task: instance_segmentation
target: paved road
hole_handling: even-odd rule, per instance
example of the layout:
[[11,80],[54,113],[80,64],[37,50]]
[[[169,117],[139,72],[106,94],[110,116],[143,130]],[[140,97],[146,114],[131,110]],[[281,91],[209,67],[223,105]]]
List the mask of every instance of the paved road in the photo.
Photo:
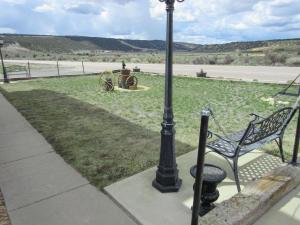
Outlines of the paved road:
[[94,187],[84,178],[61,158],[46,141],[20,114],[0,93],[0,172],[0,185],[11,221],[12,225],[122,225],[137,225],[132,219],[105,195]]
[[[300,67],[279,67],[257,66],[242,66],[208,65],[194,65],[174,64],[174,75],[180,75],[195,76],[196,72],[199,72],[201,68],[206,72],[207,72],[209,77],[231,79],[240,79],[250,81],[257,80],[263,82],[268,82],[285,83],[295,78],[300,72]],[[32,76],[40,76],[57,75],[56,61],[29,61],[34,65],[44,65],[38,70],[32,70]],[[121,65],[120,63],[108,63],[88,62],[84,62],[85,72],[88,73],[101,72],[107,70],[120,69]],[[60,61],[60,73],[65,75],[82,73],[82,66],[81,62]],[[133,64],[128,63],[126,67],[131,68],[135,66],[139,66],[143,72],[164,73],[164,64],[143,64],[139,63]],[[17,60],[5,60],[9,63],[18,64],[27,63],[27,61]]]

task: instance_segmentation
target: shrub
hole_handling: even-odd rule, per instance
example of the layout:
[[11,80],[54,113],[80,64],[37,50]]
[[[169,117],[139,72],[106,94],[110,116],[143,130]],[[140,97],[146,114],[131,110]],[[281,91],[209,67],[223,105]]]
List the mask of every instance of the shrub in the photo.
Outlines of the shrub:
[[197,65],[198,64],[207,64],[207,58],[202,56],[201,57],[197,57],[197,58],[193,60],[193,64]]
[[286,62],[287,65],[292,66],[300,66],[300,57],[290,57],[292,58],[288,58]]
[[132,58],[131,61],[133,63],[140,63],[142,61],[138,58]]
[[109,58],[107,57],[103,57],[102,60],[104,62],[109,62]]
[[242,51],[240,49],[236,49],[236,52],[237,56],[240,56],[238,57],[242,56]]
[[160,60],[156,58],[157,57],[150,55],[152,56],[147,57],[147,62],[150,63],[159,63],[160,61]]
[[247,55],[244,59],[244,63],[247,64],[249,64],[250,60],[248,56]]
[[224,58],[223,64],[224,63],[226,65],[228,65],[234,62],[233,56],[232,58],[230,55],[226,55]]
[[63,56],[59,56],[58,59],[60,61],[66,60],[67,59]]
[[208,61],[209,64],[211,65],[215,65],[217,63],[218,57],[216,56],[212,56],[214,57],[210,57]]
[[[89,61],[93,62],[97,62],[98,61],[97,58],[93,57],[89,58]],[[103,59],[102,60],[104,63]]]
[[266,61],[272,64],[273,65],[275,65],[277,63],[285,64],[287,59],[287,56],[284,54],[279,53],[275,53],[271,51],[266,51],[265,54]]

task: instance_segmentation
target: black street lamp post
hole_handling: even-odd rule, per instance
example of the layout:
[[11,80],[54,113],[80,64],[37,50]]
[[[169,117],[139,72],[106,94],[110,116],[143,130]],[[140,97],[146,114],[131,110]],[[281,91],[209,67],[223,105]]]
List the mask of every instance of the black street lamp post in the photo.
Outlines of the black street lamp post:
[[4,79],[4,83],[9,83],[9,81],[6,70],[4,63],[2,52],[2,50],[1,50],[4,44],[4,41],[2,40],[0,40],[0,54],[2,66]]
[[166,57],[165,80],[165,90],[164,111],[161,134],[161,140],[160,159],[158,168],[156,172],[156,178],[153,182],[152,185],[161,192],[165,193],[168,192],[175,192],[179,190],[181,186],[182,181],[178,176],[178,171],[176,162],[175,147],[175,124],[173,120],[172,95],[172,87],[173,65],[173,16],[174,6],[175,2],[182,2],[185,0],[158,0],[166,3],[167,19],[166,46]]

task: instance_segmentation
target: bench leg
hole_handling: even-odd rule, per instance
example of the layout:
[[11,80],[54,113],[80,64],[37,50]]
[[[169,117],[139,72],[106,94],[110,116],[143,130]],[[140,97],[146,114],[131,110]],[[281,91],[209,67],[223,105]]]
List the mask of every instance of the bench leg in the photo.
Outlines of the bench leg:
[[233,171],[234,175],[237,188],[238,192],[241,192],[239,177],[238,162],[238,158],[234,159],[233,160]]
[[[231,162],[228,158],[220,154],[218,155],[220,155],[228,162],[234,174],[234,176],[238,192],[241,192],[239,177],[238,162],[238,158],[233,158],[232,160],[232,164]],[[209,151],[204,154],[209,154],[207,153],[213,152],[218,154],[218,153],[213,151]]]
[[283,150],[283,145],[282,138],[279,138],[278,142],[277,140],[275,140],[279,148],[282,161],[282,162],[286,162],[285,161]]

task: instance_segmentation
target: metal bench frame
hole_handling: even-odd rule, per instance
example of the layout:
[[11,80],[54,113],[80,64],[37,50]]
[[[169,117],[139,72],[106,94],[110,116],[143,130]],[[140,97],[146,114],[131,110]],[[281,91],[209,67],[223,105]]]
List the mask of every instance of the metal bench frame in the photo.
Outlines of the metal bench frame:
[[218,138],[206,144],[211,151],[205,153],[214,152],[224,157],[230,165],[233,171],[238,192],[241,191],[239,178],[238,161],[239,157],[248,153],[256,149],[261,147],[267,143],[274,141],[277,143],[281,156],[282,161],[285,161],[283,153],[283,140],[284,132],[287,126],[293,117],[298,108],[289,107],[285,107],[277,111],[268,117],[264,118],[254,113],[250,114],[255,117],[248,125],[246,129],[231,134],[225,137],[217,134],[210,131],[208,132],[210,137],[215,136]]

